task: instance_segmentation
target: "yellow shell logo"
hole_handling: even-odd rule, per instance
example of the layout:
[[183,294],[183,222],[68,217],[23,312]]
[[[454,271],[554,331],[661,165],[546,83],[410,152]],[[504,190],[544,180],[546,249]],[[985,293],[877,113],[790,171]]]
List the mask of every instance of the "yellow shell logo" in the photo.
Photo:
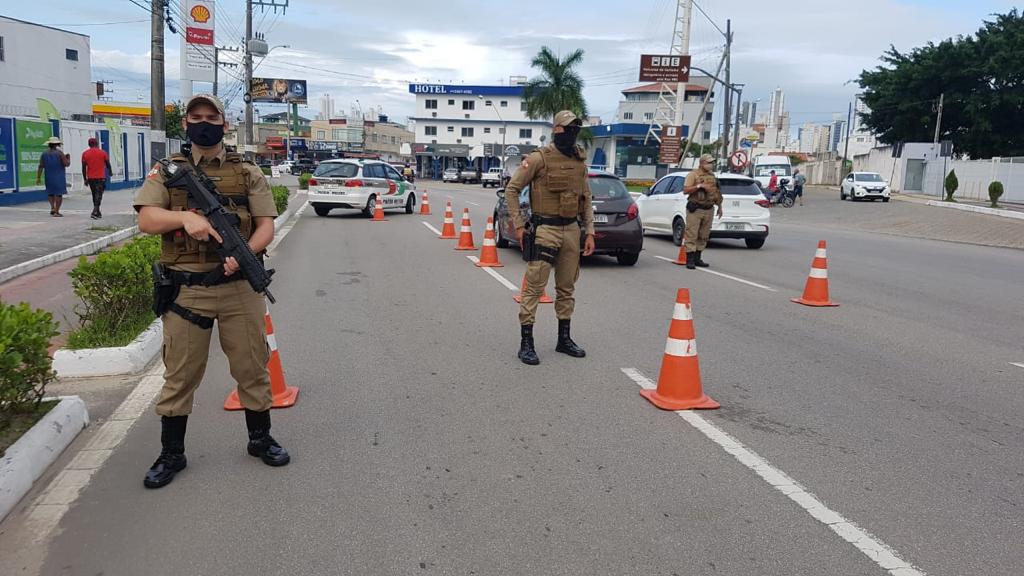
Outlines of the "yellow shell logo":
[[206,6],[202,5],[196,5],[191,9],[190,14],[193,20],[199,23],[204,23],[208,22],[211,16],[210,10]]

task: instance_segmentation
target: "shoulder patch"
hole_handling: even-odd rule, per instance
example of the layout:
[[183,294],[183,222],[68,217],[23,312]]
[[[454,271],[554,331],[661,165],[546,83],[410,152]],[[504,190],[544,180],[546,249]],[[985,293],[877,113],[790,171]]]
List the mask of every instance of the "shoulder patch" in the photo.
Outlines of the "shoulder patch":
[[529,168],[529,162],[527,158],[523,158],[521,165],[524,168]]
[[155,164],[147,174],[146,179],[151,180],[155,179],[159,176],[161,167],[159,162]]

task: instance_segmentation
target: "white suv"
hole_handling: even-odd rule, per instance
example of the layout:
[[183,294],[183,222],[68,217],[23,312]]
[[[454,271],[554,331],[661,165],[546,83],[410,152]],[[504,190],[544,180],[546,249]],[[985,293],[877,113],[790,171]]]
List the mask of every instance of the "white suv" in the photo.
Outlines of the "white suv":
[[851,201],[863,199],[880,199],[884,202],[890,202],[890,186],[880,174],[869,172],[853,172],[846,177],[841,184],[840,199],[845,201],[848,197]]
[[404,208],[406,213],[413,213],[416,202],[416,187],[408,182],[390,165],[381,161],[346,159],[324,160],[317,167],[309,181],[308,194],[307,198],[318,216],[326,216],[333,208],[345,208],[361,210],[365,216],[373,216],[377,197],[381,198],[384,209]]
[[[757,249],[762,247],[768,235],[770,220],[769,204],[754,179],[743,175],[722,173],[716,174],[723,197],[723,218],[714,218],[710,238],[724,238],[743,239],[749,249]],[[687,198],[683,191],[683,185],[688,171],[667,174],[636,199],[644,231],[671,233],[675,244],[681,245],[684,233]]]

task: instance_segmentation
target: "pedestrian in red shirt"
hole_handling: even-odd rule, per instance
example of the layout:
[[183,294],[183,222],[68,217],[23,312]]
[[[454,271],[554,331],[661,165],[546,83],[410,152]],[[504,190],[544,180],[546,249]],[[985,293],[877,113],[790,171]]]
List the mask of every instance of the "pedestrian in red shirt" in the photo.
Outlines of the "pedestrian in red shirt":
[[98,142],[96,138],[90,138],[88,142],[89,148],[82,155],[82,170],[83,176],[90,188],[92,195],[94,208],[90,218],[97,219],[101,218],[100,207],[108,173],[112,174],[112,170],[107,152],[98,147]]

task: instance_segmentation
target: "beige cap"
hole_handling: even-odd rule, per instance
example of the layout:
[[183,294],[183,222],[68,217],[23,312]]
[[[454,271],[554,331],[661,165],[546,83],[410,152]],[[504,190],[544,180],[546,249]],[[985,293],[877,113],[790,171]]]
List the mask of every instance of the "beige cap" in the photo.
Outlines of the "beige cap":
[[223,103],[216,96],[209,94],[198,94],[191,97],[188,101],[185,108],[186,113],[196,105],[202,103],[206,103],[212,106],[219,111],[223,117],[225,114],[225,109]]
[[703,154],[700,158],[700,162],[703,163],[714,163],[714,158],[712,155],[708,154]]
[[554,117],[553,126],[568,126],[574,123],[576,123],[581,126],[582,122],[572,111],[564,110],[557,113]]
[[62,143],[61,139],[57,137],[50,137],[46,142],[47,145],[51,145],[55,144],[57,145],[61,145]]

